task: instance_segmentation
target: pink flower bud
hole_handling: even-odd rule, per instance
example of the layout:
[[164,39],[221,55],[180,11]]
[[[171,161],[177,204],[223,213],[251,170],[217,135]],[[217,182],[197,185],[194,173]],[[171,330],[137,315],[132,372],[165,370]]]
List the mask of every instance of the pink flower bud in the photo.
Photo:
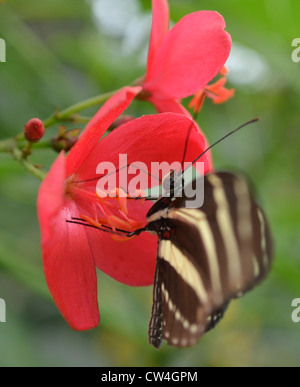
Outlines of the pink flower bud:
[[36,118],[31,118],[26,124],[24,129],[24,133],[27,140],[31,142],[38,142],[43,136],[45,132],[44,124],[43,123],[40,119]]

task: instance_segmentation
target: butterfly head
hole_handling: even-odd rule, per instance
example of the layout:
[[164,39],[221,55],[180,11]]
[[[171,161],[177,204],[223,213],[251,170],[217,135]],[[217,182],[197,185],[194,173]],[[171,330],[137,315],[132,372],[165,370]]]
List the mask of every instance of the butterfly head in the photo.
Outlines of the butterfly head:
[[184,184],[183,176],[181,171],[177,172],[177,171],[173,169],[163,178],[162,185],[163,190],[165,198],[166,197],[173,197],[177,194],[182,191]]
[[150,209],[147,215],[147,221],[150,222],[158,219],[165,216],[175,199],[178,195],[182,191],[184,183],[183,177],[181,171],[177,172],[176,170],[172,170],[167,174],[166,174],[162,181],[162,187],[163,193],[162,197],[158,199]]

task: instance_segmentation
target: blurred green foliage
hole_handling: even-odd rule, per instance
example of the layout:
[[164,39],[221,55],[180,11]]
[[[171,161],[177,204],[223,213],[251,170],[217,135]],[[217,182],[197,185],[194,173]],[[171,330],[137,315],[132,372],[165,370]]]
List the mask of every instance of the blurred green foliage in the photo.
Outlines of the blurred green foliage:
[[[224,16],[234,44],[241,51],[235,57],[242,66],[242,82],[235,82],[233,68],[231,81],[236,90],[235,98],[220,106],[215,106],[207,100],[198,120],[211,143],[240,124],[256,116],[260,118],[259,124],[248,128],[215,148],[213,152],[216,168],[241,168],[252,180],[270,220],[276,245],[276,261],[268,280],[241,300],[233,302],[222,323],[192,348],[181,350],[163,346],[159,352],[148,346],[147,329],[151,306],[152,288],[129,288],[99,273],[99,295],[101,322],[98,328],[88,332],[73,332],[67,325],[54,305],[45,283],[41,261],[40,240],[35,204],[39,181],[28,174],[6,154],[0,154],[0,297],[7,301],[7,323],[0,323],[0,366],[300,366],[300,325],[291,322],[292,299],[300,297],[299,229],[300,209],[299,205],[300,83],[300,63],[292,63],[292,39],[300,36],[299,26],[300,4],[298,0],[170,0],[171,18],[174,23],[187,13],[202,9],[216,10]],[[27,120],[33,117],[45,118],[54,112],[57,106],[63,108],[89,97],[127,85],[144,73],[144,62],[147,44],[147,29],[144,41],[138,29],[134,30],[125,41],[126,27],[116,33],[114,16],[107,18],[112,27],[111,31],[98,28],[92,1],[74,0],[14,0],[0,2],[0,38],[5,39],[7,47],[7,63],[0,63],[0,139],[10,137],[21,131]],[[48,168],[56,156],[52,151],[43,149],[35,152],[33,160]],[[151,9],[151,0],[137,0],[139,11],[137,18],[148,15]],[[130,109],[136,116],[154,111],[150,105],[135,103]],[[259,80],[259,68],[251,62],[251,55],[258,56],[266,71]],[[140,46],[134,49],[128,44],[133,40],[141,41]],[[97,109],[91,109],[85,114],[92,115]],[[51,136],[57,130],[49,129]]]

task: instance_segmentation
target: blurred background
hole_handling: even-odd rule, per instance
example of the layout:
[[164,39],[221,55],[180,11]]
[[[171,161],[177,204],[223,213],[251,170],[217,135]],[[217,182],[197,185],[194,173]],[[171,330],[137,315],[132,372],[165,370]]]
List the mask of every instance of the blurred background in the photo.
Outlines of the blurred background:
[[[201,9],[218,10],[224,17],[233,40],[233,49],[229,61],[229,86],[236,89],[235,98],[217,107],[207,100],[198,120],[211,143],[249,119],[259,117],[261,122],[244,130],[216,147],[213,152],[216,169],[238,169],[244,171],[254,184],[260,201],[269,217],[276,245],[276,260],[271,274],[263,284],[240,300],[232,302],[224,320],[194,347],[186,349],[171,348],[164,345],[158,352],[148,344],[147,332],[151,306],[152,288],[132,288],[124,286],[99,272],[99,297],[101,320],[99,327],[91,331],[78,333],[71,330],[59,314],[48,292],[42,270],[39,229],[36,214],[36,196],[40,181],[27,173],[6,154],[0,154],[0,297],[6,300],[7,323],[0,323],[0,366],[300,366],[300,325],[292,322],[292,300],[300,297],[299,229],[300,209],[299,205],[300,83],[300,64],[292,61],[292,39],[299,37],[300,0],[170,0],[171,18],[174,24],[186,14]],[[2,1],[0,5],[0,37],[6,41],[6,63],[0,63],[0,140],[18,134],[31,117],[47,118],[58,107],[64,108],[89,97],[127,85],[144,73],[151,20],[151,0],[26,0]],[[32,158],[47,170],[56,156],[50,149],[36,150]],[[130,106],[130,113],[137,116],[153,112],[151,105],[140,102]],[[84,112],[89,117],[95,112],[95,108]],[[58,129],[51,128],[48,134],[53,136]]]

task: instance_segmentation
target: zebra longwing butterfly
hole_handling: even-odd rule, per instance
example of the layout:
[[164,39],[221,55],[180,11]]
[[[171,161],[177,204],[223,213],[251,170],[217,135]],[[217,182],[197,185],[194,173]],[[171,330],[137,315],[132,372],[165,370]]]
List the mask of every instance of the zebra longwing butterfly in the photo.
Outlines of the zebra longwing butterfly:
[[204,175],[204,203],[201,208],[186,208],[187,197],[183,194],[181,198],[160,198],[148,212],[148,224],[144,230],[155,232],[159,238],[153,293],[153,303],[149,329],[149,342],[158,349],[163,339],[170,345],[182,347],[193,345],[205,333],[216,325],[223,315],[231,299],[239,297],[259,283],[269,271],[272,258],[272,246],[270,233],[266,218],[262,210],[255,202],[244,177],[226,172]]
[[[137,235],[144,231],[155,233],[158,237],[158,247],[153,290],[153,301],[148,333],[149,342],[158,349],[164,339],[170,345],[181,347],[191,346],[208,331],[215,327],[223,316],[231,300],[239,297],[259,283],[269,272],[272,260],[272,244],[270,230],[265,214],[255,201],[248,184],[243,176],[227,172],[211,173],[198,178],[204,180],[204,202],[200,208],[189,208],[188,202],[199,193],[193,188],[203,186],[194,181],[182,190],[180,197],[174,195],[178,189],[178,182],[183,173],[172,171],[169,177],[170,197],[163,197],[157,200],[147,213],[147,226],[130,234]],[[229,133],[209,147],[190,164],[190,167],[210,149],[224,139],[257,119],[253,119]]]
[[[227,172],[217,172],[202,176],[204,189],[204,202],[200,208],[190,208],[186,204],[194,199],[191,194],[198,195],[193,186],[200,187],[195,180],[182,190],[181,194],[177,198],[178,188],[177,182],[181,179],[183,172],[176,173],[172,171],[169,177],[170,196],[157,199],[147,214],[147,224],[144,228],[131,232],[120,230],[113,231],[108,227],[102,228],[87,224],[81,219],[74,218],[68,222],[98,228],[103,231],[130,237],[140,234],[145,231],[155,233],[158,237],[158,247],[153,290],[153,303],[148,332],[149,342],[158,349],[164,339],[171,346],[185,347],[193,345],[208,331],[215,327],[223,316],[231,300],[240,297],[259,283],[269,272],[272,261],[272,244],[269,226],[263,211],[255,201],[248,184],[243,176]],[[190,167],[205,153],[218,143],[250,123],[258,121],[255,119],[230,132],[208,148],[192,162]]]

